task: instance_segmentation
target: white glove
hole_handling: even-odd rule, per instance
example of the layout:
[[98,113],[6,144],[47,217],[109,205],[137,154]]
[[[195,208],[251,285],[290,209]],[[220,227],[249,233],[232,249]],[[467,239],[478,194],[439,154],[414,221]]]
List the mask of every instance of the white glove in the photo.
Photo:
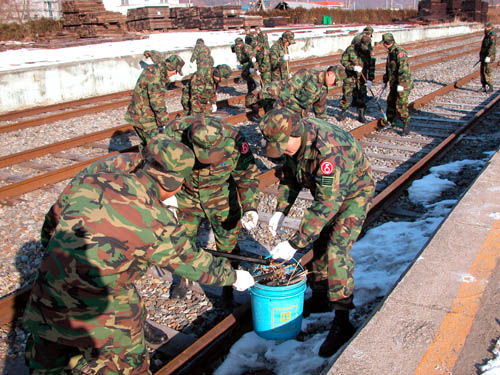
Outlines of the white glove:
[[284,54],[283,56],[283,60],[285,61],[289,61],[290,60],[290,56],[288,54]]
[[285,241],[281,242],[269,252],[271,253],[273,259],[280,259],[287,260],[291,259],[294,255],[296,251],[296,249],[291,246],[289,242],[290,241]]
[[397,92],[403,92],[404,91],[404,87],[399,85],[397,87]]
[[490,57],[485,57],[484,62],[486,63],[490,63],[491,60]]
[[354,71],[359,73],[362,72],[363,68],[360,66],[355,65],[353,69]]
[[162,204],[168,208],[174,215],[176,219],[178,219],[177,214],[178,203],[175,195],[172,195],[172,196],[162,201]]
[[283,221],[285,217],[283,213],[282,212],[276,211],[272,216],[270,220],[268,225],[268,229],[274,237],[277,235],[277,232]]
[[175,74],[169,77],[170,81],[172,82],[177,81],[181,79],[181,76],[177,73],[175,73]]
[[233,288],[237,290],[238,291],[244,291],[255,284],[255,281],[253,277],[248,271],[242,270],[236,270],[236,280],[233,284]]
[[366,85],[368,90],[371,90],[372,86],[372,81],[370,80],[369,79],[366,83]]
[[244,228],[248,231],[250,231],[256,227],[258,223],[258,219],[259,217],[257,212],[255,211],[247,211],[243,216],[241,221],[243,228]]
[[254,57],[251,58],[252,63],[255,63],[256,62],[256,58]]
[[240,70],[242,69],[242,65],[241,64],[237,64],[237,69],[241,69]]
[[261,75],[260,71],[258,70],[254,72],[259,76]]
[[249,68],[250,75],[251,73],[252,75],[255,71],[255,69],[253,68]]
[[217,111],[217,106],[214,102],[214,104],[212,104],[212,113],[218,112]]

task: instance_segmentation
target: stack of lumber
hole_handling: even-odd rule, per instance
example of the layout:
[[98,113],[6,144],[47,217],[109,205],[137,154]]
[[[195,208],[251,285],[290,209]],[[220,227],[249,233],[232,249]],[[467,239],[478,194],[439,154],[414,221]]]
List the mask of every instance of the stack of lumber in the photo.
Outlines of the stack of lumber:
[[172,17],[175,18],[175,23],[178,29],[197,29],[201,26],[200,17],[200,8],[196,7],[187,7],[183,8],[179,7],[180,8],[172,8],[171,11]]
[[199,29],[214,30],[225,30],[233,28],[238,29],[243,27],[243,20],[240,16],[242,13],[241,7],[228,5],[230,6],[203,7],[199,8],[200,25]]
[[271,17],[263,20],[264,26],[269,27],[285,26],[288,25],[289,19],[288,17]]
[[131,31],[153,31],[157,30],[162,31],[178,28],[175,23],[174,9],[171,9],[167,6],[149,6],[133,9],[129,9],[127,12],[127,28]]
[[243,26],[246,27],[262,27],[263,25],[263,17],[261,16],[252,16],[242,15],[244,16],[239,16],[243,18]]
[[121,34],[125,33],[124,27],[126,20],[125,16],[118,12],[110,12],[105,10],[104,5],[101,0],[63,0],[62,5],[63,17],[62,15],[63,29],[66,31],[77,33],[80,38],[84,38],[102,36]]
[[449,20],[458,18],[464,21],[468,21],[485,22],[487,17],[488,8],[488,4],[486,1],[476,0],[423,0],[419,2],[419,7],[418,16],[436,20],[450,19]]

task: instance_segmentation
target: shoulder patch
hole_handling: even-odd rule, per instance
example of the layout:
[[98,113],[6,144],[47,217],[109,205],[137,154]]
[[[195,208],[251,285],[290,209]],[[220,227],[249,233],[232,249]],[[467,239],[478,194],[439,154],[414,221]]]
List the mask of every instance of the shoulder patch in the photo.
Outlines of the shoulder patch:
[[333,173],[334,169],[333,163],[329,161],[323,161],[320,165],[320,169],[323,174],[327,176],[331,175]]
[[401,51],[398,55],[399,59],[400,58],[404,57],[404,53],[402,52]]
[[247,142],[243,142],[241,145],[240,149],[241,153],[241,154],[246,155],[249,151],[249,146]]
[[494,39],[495,38],[495,34],[492,34],[491,37],[491,39]]

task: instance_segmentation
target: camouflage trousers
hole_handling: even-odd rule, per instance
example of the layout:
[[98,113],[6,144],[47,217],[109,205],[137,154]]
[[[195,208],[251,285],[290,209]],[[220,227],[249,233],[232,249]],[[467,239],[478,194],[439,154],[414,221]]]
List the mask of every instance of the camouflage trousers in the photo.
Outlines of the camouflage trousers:
[[313,273],[312,279],[313,285],[311,286],[314,290],[314,283],[321,284],[322,281],[328,280],[328,297],[329,301],[333,302],[347,298],[353,294],[354,286],[354,262],[350,254],[353,245],[360,233],[375,191],[375,187],[373,181],[370,176],[370,183],[361,188],[354,196],[349,197],[345,200],[336,216],[324,227],[319,238],[313,243],[313,250],[314,256],[310,268]]
[[203,103],[195,98],[190,97],[189,90],[188,86],[184,86],[182,93],[181,99],[181,103],[184,111],[184,115],[210,115],[212,112],[212,103]]
[[366,103],[367,89],[364,81],[361,77],[359,80],[354,77],[349,77],[344,81],[342,90],[343,92],[343,96],[340,102],[341,110],[347,110],[351,106],[351,102],[354,107],[361,109],[366,109]]
[[261,79],[263,84],[267,84],[271,82],[271,71],[266,71],[262,72],[261,70]]
[[232,252],[237,245],[239,233],[241,229],[241,225],[240,220],[242,216],[241,208],[238,199],[236,188],[233,184],[227,184],[221,188],[214,198],[213,190],[207,191],[199,191],[197,196],[188,193],[183,189],[176,194],[179,210],[179,219],[186,229],[186,233],[193,247],[196,248],[196,242],[199,226],[204,219],[207,219],[213,231],[217,248],[220,252]]
[[493,73],[492,75],[493,70],[491,66],[493,64],[489,63],[486,63],[482,61],[480,65],[480,75],[481,83],[483,87],[487,85],[493,86]]
[[[290,75],[287,68],[276,68],[278,69],[271,70],[271,80],[272,82],[276,81],[280,81],[285,79],[289,79],[290,77]],[[284,77],[286,78],[281,78]]]
[[149,123],[144,123],[137,125],[136,124],[133,126],[136,133],[140,139],[141,140],[140,147],[141,149],[145,147],[147,144],[152,138],[160,133],[160,131],[156,122],[147,122]]
[[398,117],[404,122],[409,121],[410,117],[408,106],[408,98],[411,90],[405,90],[402,92],[397,92],[396,86],[391,86],[389,94],[387,98],[387,107],[386,112],[387,118],[389,122],[394,122]]

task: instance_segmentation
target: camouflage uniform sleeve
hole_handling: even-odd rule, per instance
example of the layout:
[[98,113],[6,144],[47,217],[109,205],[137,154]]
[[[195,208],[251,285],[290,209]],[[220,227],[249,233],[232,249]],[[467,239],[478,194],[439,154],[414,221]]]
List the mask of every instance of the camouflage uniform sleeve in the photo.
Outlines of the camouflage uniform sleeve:
[[403,48],[399,48],[396,53],[397,53],[398,67],[398,71],[396,72],[397,76],[397,80],[398,84],[402,86],[406,89],[411,89],[413,86],[413,81],[411,75],[408,58],[407,53]]
[[166,88],[164,84],[162,84],[161,77],[161,71],[158,69],[154,78],[148,82],[148,95],[151,108],[155,115],[157,122],[162,125],[166,124],[169,120],[168,114],[165,103],[165,98]]
[[287,164],[291,161],[287,155],[285,167],[284,166],[280,176],[280,183],[278,189],[277,202],[276,211],[283,212],[286,216],[290,210],[298,196],[302,188],[295,177],[295,173],[291,167]]
[[316,118],[322,119],[326,119],[326,107],[327,93],[327,89],[323,87],[319,98],[313,105],[313,110],[315,114]]
[[194,48],[192,55],[190,59],[191,64],[192,63],[196,60],[198,56],[199,50],[198,46],[196,45]]
[[342,55],[341,59],[341,63],[345,68],[347,70],[354,72],[354,66],[358,65],[359,66],[363,66],[361,60],[355,53],[353,46],[349,46],[346,50]]
[[487,56],[491,59],[490,63],[494,61],[495,61],[496,55],[496,35],[494,31],[493,30],[490,34],[489,39],[490,37],[490,44],[488,49]]
[[255,160],[250,148],[243,135],[238,131],[235,142],[235,146],[239,152],[239,156],[236,167],[231,175],[236,183],[241,206],[243,211],[244,212],[257,209],[259,193],[259,182],[258,178],[259,172],[255,162]]
[[152,61],[156,64],[158,64],[164,61],[165,59],[164,55],[161,53],[155,50],[147,50],[149,51],[145,51],[144,54],[148,53],[149,54]]
[[41,233],[40,238],[41,236],[41,243],[44,248],[46,248],[55,231],[57,225],[61,214],[61,207],[58,200],[51,208],[44,218],[44,222],[42,226]]

